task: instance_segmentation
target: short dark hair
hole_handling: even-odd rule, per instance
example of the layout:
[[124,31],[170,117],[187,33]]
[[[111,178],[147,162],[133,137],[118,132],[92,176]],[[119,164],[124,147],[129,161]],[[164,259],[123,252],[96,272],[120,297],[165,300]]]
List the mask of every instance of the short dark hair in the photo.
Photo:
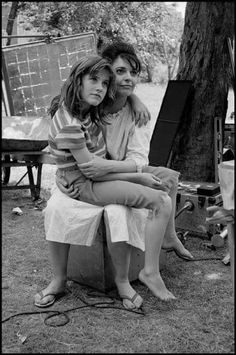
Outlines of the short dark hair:
[[134,70],[139,74],[141,70],[141,63],[135,51],[134,47],[130,44],[125,42],[119,41],[115,42],[113,42],[113,43],[106,46],[102,51],[101,55],[102,57],[107,59],[108,60],[112,63],[119,57],[123,58],[121,59],[126,59]]

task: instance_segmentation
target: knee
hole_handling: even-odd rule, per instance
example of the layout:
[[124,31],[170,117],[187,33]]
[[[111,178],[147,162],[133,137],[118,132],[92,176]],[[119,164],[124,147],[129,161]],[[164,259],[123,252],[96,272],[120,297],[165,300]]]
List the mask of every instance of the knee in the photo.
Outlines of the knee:
[[170,215],[172,210],[172,201],[170,196],[166,193],[162,196],[163,206],[163,212],[168,215]]
[[163,179],[164,185],[166,185],[168,191],[170,192],[177,191],[178,186],[179,178],[180,173],[174,170],[167,168],[162,168],[162,169],[161,173],[160,178]]
[[179,174],[175,173],[172,174],[171,173],[167,182],[169,188],[169,192],[168,192],[171,196],[175,193],[177,193],[179,180]]
[[178,185],[179,177],[180,173],[174,170],[166,168],[166,177],[167,181],[169,181],[172,185],[173,187]]
[[173,178],[172,182],[173,180],[173,188],[177,189],[178,188],[179,178],[179,172],[178,174],[174,173],[176,174],[173,174],[172,180]]
[[169,217],[171,213],[172,209],[172,202],[171,197],[166,193],[168,192],[160,191],[157,204],[158,204],[158,212],[163,214],[167,217]]

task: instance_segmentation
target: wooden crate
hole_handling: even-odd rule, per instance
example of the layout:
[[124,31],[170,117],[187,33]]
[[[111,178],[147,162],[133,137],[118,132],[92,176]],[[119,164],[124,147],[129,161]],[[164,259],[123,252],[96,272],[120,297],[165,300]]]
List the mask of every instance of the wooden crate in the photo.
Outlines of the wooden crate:
[[[68,264],[68,279],[76,281],[84,285],[90,286],[104,292],[108,291],[116,287],[114,281],[113,267],[111,258],[108,251],[106,239],[106,235],[104,221],[102,220],[97,233],[96,239],[93,245],[89,247],[85,246],[71,245],[70,250]],[[143,268],[144,262],[144,252],[139,249],[132,247],[131,262],[129,276],[130,281],[137,280],[139,271]],[[160,257],[160,268],[162,269],[166,263],[166,252],[162,250]]]

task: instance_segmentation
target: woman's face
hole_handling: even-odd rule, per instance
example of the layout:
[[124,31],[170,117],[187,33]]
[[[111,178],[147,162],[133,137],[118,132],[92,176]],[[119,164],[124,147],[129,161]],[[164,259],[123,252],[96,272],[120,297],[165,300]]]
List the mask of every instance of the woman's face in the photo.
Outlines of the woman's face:
[[105,69],[95,74],[87,74],[83,76],[82,81],[80,88],[80,96],[83,101],[90,105],[95,106],[99,105],[103,100],[107,92],[108,87],[110,82],[110,73],[106,70]]
[[131,95],[137,83],[138,77],[138,73],[134,70],[126,59],[122,59],[121,57],[117,57],[113,63],[112,66],[115,75],[116,89],[116,94],[120,96],[127,96]]

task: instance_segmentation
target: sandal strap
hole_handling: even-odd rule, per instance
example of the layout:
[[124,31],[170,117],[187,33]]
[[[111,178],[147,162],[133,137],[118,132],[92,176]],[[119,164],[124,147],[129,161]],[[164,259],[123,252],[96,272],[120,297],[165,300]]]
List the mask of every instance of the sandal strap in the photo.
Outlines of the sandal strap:
[[133,297],[132,297],[125,295],[120,295],[120,296],[123,300],[126,299],[130,301],[135,304],[135,300],[139,297],[142,299],[140,295],[136,292]]
[[42,300],[44,297],[50,296],[54,296],[54,297],[58,294],[54,293],[49,293],[44,295],[42,290],[38,292],[39,295]]

